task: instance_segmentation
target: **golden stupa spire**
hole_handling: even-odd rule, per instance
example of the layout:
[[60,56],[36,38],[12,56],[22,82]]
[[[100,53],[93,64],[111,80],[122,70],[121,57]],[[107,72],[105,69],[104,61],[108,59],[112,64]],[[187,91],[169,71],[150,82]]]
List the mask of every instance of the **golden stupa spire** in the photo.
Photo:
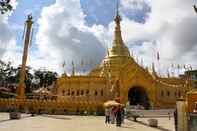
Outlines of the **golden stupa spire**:
[[117,3],[116,8],[116,15],[114,19],[115,23],[115,30],[114,34],[115,38],[113,44],[113,46],[119,46],[123,45],[123,42],[121,34],[121,25],[120,27],[121,18],[119,14],[119,0],[117,0],[117,1],[116,5]]
[[113,48],[109,49],[109,56],[107,57],[116,56],[123,56],[130,57],[130,54],[128,49],[124,44],[121,33],[121,25],[120,27],[121,18],[119,14],[119,0],[117,0],[116,10],[116,14],[114,19],[115,25],[114,36],[113,45],[112,43],[112,47]]

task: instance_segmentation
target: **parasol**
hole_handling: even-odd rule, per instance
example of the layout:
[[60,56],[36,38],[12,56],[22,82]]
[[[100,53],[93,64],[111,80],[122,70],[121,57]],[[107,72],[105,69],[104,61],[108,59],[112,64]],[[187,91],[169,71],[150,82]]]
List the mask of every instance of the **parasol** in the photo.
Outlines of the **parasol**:
[[104,104],[105,107],[120,106],[122,106],[124,105],[113,100],[108,100],[110,101],[106,101]]

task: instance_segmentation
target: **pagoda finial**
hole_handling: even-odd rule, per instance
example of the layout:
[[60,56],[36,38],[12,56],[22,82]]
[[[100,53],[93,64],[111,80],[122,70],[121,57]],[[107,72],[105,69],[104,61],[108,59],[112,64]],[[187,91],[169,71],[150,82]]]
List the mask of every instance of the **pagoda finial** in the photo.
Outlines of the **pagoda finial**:
[[113,5],[117,5],[115,7],[117,6],[117,9],[115,10],[116,14],[115,12],[114,23],[115,23],[114,36],[112,47],[112,48],[107,51],[110,53],[106,54],[109,56],[106,56],[106,58],[109,58],[110,55],[110,60],[111,58],[111,56],[125,56],[130,57],[129,49],[125,46],[122,38],[121,31],[121,26],[120,24],[121,20],[121,16],[120,18],[118,7],[119,9],[119,0],[114,1],[115,4]]
[[117,10],[116,8],[116,14],[114,19],[115,23],[115,33],[114,31],[115,37],[113,46],[122,46],[123,44],[123,42],[121,34],[121,29],[120,24],[121,18],[119,14],[119,0],[117,0],[117,6],[116,4],[117,8],[116,6]]
[[116,12],[117,14],[115,15],[119,15],[119,0],[117,0],[116,5]]
[[119,14],[119,0],[116,0],[116,12],[115,19],[114,19],[117,25],[118,24],[119,24],[121,20],[121,18]]

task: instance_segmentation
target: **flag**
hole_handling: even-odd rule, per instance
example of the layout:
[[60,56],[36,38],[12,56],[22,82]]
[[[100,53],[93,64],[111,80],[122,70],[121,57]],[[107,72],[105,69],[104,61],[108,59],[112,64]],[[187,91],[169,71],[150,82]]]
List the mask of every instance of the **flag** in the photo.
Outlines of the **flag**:
[[143,66],[143,59],[141,59],[141,66]]
[[171,67],[174,68],[174,64],[172,62]]
[[145,67],[146,71],[150,71],[149,70],[148,66]]
[[94,60],[90,59],[90,65],[93,66],[94,64]]
[[180,65],[178,63],[177,68],[180,69]]
[[192,66],[191,65],[189,66],[190,70],[192,70]]
[[111,92],[113,92],[114,88],[114,84],[112,84],[110,91]]
[[155,73],[155,66],[153,61],[152,66],[152,72]]
[[24,40],[25,36],[26,28],[27,24],[25,23],[22,36],[22,40]]
[[167,68],[167,75],[169,79],[170,77],[169,68],[168,70]]
[[184,63],[184,66],[183,66],[186,71],[186,65]]
[[74,77],[75,73],[74,61],[72,59],[72,74]]
[[197,14],[197,9],[196,5],[193,5],[194,10]]
[[81,60],[81,67],[82,69],[84,65],[84,61],[82,60]]
[[109,51],[107,51],[107,55],[109,58]]
[[138,55],[136,58],[137,63],[139,64],[138,61],[139,63],[138,59]]
[[85,64],[83,60],[81,60],[81,66],[80,64],[82,72],[85,73],[86,69],[85,68]]
[[158,51],[157,53],[157,58],[158,62],[160,60],[160,56]]
[[72,59],[72,66],[74,66],[74,61]]
[[34,29],[32,27],[30,37],[29,45],[32,46],[33,35],[34,33]]
[[65,61],[62,63],[62,67],[64,68],[66,64]]
[[131,51],[131,56],[134,57],[133,51]]

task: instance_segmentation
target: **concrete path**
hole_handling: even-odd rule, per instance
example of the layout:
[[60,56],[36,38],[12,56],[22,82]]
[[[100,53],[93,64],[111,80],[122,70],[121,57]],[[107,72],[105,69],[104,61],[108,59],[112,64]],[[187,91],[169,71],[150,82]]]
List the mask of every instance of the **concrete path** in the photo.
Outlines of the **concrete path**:
[[168,118],[156,118],[159,122],[159,128],[154,128],[147,126],[147,122],[148,118],[139,118],[139,122],[136,123],[132,121],[128,120],[126,120],[122,127],[117,127],[113,124],[108,124],[107,126],[104,122],[104,116],[75,116],[51,115],[41,115],[33,117],[29,115],[24,114],[22,115],[22,119],[18,120],[9,120],[9,114],[7,113],[0,113],[0,131],[174,131],[173,120],[173,119],[169,120]]

